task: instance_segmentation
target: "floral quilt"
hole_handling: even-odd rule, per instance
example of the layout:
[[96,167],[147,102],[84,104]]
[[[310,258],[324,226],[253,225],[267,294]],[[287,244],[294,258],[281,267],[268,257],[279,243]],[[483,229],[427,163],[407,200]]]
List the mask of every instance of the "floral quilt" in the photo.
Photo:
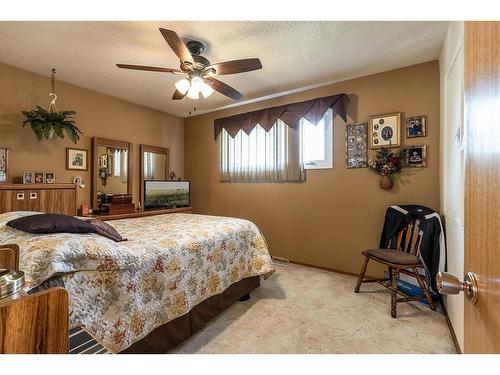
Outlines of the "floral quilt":
[[108,221],[127,241],[118,243],[95,234],[50,234],[36,235],[16,230],[5,225],[8,221],[23,216],[32,215],[34,212],[11,212],[0,215],[0,244],[17,243],[20,247],[20,269],[26,273],[26,288],[31,289],[55,275],[61,275],[70,296],[70,321],[72,325],[83,324],[102,343],[113,352],[119,352],[145,336],[157,327],[186,313],[205,299],[221,293],[231,285],[244,278],[273,273],[273,265],[263,236],[256,225],[246,220],[222,217],[190,214],[172,214]]

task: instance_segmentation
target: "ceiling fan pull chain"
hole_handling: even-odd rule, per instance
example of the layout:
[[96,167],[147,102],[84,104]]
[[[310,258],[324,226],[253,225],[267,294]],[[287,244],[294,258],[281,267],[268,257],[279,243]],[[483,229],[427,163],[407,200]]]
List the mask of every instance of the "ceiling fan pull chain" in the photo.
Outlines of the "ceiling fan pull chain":
[[51,112],[55,111],[57,112],[56,102],[57,98],[57,96],[55,92],[55,77],[56,69],[54,68],[52,68],[51,73],[51,91],[49,94],[49,98],[51,98],[51,100],[49,106],[49,111]]

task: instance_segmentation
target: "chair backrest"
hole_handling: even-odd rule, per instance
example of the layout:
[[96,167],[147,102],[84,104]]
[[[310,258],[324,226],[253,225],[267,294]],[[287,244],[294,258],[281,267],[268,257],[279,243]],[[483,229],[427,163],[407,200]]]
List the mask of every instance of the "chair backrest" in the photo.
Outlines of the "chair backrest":
[[420,228],[420,222],[417,218],[411,222],[397,234],[396,249],[415,256],[420,257],[420,247],[422,240],[423,232]]

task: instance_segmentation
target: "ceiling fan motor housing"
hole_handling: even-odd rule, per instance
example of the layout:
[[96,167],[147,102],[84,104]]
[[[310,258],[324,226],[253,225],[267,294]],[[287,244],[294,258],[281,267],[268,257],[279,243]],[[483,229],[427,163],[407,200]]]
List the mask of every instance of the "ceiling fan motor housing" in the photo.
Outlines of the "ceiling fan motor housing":
[[197,70],[202,70],[206,67],[210,66],[210,62],[200,54],[205,50],[205,46],[202,42],[194,40],[190,40],[186,45],[192,56],[196,64],[193,68]]

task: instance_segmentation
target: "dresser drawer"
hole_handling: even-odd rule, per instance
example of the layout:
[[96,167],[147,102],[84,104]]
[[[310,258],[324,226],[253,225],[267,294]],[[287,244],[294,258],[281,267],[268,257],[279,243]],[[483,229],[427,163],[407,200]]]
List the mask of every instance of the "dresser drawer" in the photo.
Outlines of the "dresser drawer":
[[40,211],[40,191],[26,190],[18,190],[13,192],[12,197],[12,211]]

